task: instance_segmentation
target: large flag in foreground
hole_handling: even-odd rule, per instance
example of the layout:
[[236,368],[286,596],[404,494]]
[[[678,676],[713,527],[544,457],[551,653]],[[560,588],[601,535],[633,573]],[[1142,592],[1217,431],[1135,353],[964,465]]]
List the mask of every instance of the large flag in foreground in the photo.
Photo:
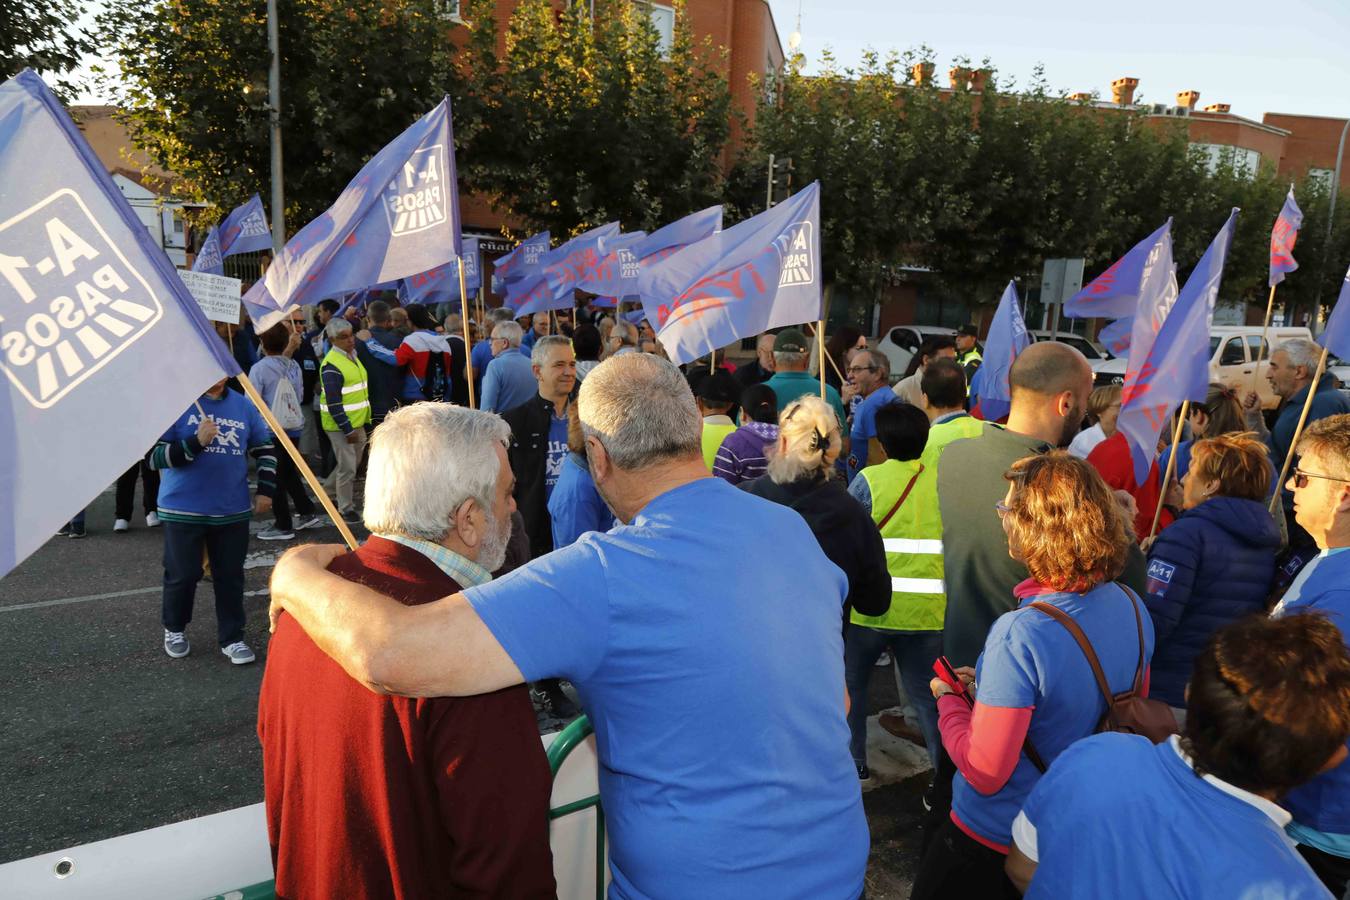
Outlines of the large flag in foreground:
[[[1210,380],[1210,329],[1223,271],[1239,211],[1235,207],[1180,291],[1175,290],[1175,278],[1160,267],[1172,270],[1170,239],[1158,248],[1157,267],[1146,271],[1144,291],[1132,341],[1117,426],[1129,443],[1137,483],[1144,483],[1156,456],[1157,442],[1173,411],[1185,400],[1204,401]],[[1141,304],[1151,300],[1147,309]]]
[[1284,280],[1285,274],[1296,270],[1299,266],[1292,254],[1303,219],[1303,215],[1294,197],[1293,187],[1291,186],[1283,206],[1273,227],[1270,245],[1270,267],[1269,284],[1272,288]]
[[291,309],[328,297],[428,271],[460,254],[460,224],[450,107],[448,97],[374,156],[329,208],[294,235],[262,279],[243,297],[259,334],[275,324]]
[[976,374],[978,378],[978,397],[980,417],[987,421],[996,422],[1006,417],[1010,411],[1010,396],[1009,373],[1015,359],[1032,342],[1023,318],[1014,282],[1010,281],[1004,291],[990,328],[981,365]]
[[782,204],[688,246],[658,264],[641,270],[638,288],[646,314],[672,361],[683,364],[737,340],[771,328],[819,320],[822,315],[819,220],[819,183],[814,181]]
[[1138,300],[1138,291],[1142,278],[1142,273],[1150,253],[1165,232],[1170,233],[1171,218],[1166,223],[1139,243],[1064,303],[1063,315],[1073,318],[1088,318],[1095,317],[1117,319],[1134,315]]
[[1350,269],[1348,269],[1336,304],[1328,320],[1326,328],[1317,338],[1317,342],[1332,354],[1343,360],[1350,359]]
[[160,248],[156,246],[59,102],[36,74],[27,69],[0,86],[0,316],[0,530],[0,577],[9,572],[147,451],[174,420],[214,383],[239,369]]

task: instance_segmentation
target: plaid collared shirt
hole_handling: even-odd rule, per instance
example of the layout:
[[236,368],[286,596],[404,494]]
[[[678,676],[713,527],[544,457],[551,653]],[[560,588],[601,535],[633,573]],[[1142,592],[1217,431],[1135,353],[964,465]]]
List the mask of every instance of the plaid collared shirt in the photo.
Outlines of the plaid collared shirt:
[[381,534],[380,537],[405,546],[418,552],[426,557],[463,588],[475,587],[488,583],[492,578],[492,574],[480,565],[445,547],[428,541],[395,534]]

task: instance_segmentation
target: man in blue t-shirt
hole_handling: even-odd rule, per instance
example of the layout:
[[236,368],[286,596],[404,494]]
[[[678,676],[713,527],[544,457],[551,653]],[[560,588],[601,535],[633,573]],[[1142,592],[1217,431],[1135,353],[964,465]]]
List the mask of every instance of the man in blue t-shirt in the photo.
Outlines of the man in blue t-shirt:
[[875,416],[878,409],[898,398],[889,384],[890,367],[887,357],[878,351],[868,350],[858,350],[852,354],[846,373],[862,398],[855,411],[850,436],[850,452],[848,456],[848,478],[850,483],[862,468],[880,462],[881,458],[870,459],[870,442],[876,438]]
[[[649,354],[627,354],[604,362],[586,377],[577,402],[595,486],[622,522],[607,534],[591,533],[491,584],[420,607],[407,607],[324,572],[326,547],[290,555],[273,575],[274,608],[293,614],[317,643],[359,679],[397,694],[471,695],[546,676],[563,676],[575,683],[596,732],[600,787],[611,843],[612,897],[795,898],[854,900],[861,894],[868,853],[867,826],[848,745],[839,611],[848,586],[798,514],[711,478],[701,457],[701,422],[688,385],[674,366]],[[783,615],[783,597],[793,597],[791,616]],[[775,552],[754,552],[766,540]]]
[[[196,586],[203,574],[203,554],[210,560],[215,597],[219,647],[234,665],[253,663],[256,655],[243,641],[245,618],[243,603],[244,569],[252,514],[269,512],[275,488],[276,463],[272,435],[254,405],[240,394],[226,390],[225,379],[213,386],[167,430],[148,456],[152,468],[162,472],[157,512],[163,523],[165,545],[162,608],[165,652],[172,658],[186,657],[191,648],[184,632],[192,616]],[[257,459],[257,498],[250,503],[247,452]]]

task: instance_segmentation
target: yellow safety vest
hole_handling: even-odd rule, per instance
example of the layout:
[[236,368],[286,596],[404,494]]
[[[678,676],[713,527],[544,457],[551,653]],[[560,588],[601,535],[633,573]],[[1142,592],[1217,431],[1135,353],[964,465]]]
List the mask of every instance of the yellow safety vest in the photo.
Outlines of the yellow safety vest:
[[736,430],[736,426],[729,424],[721,424],[704,422],[702,428],[702,451],[705,464],[711,473],[716,456],[721,445],[727,436]]
[[945,447],[956,440],[980,436],[983,432],[985,423],[967,414],[931,427],[921,459],[925,465],[936,470],[939,456]]
[[[371,420],[371,412],[369,400],[367,372],[359,360],[353,360],[334,347],[324,356],[321,367],[331,363],[343,374],[342,407],[353,428],[362,427]],[[326,431],[341,431],[330,414],[327,399],[324,395],[321,376],[320,381],[320,407],[322,428]]]
[[[874,617],[852,612],[850,621],[854,624],[894,631],[941,631],[944,623],[945,601],[942,525],[938,504],[936,467],[924,464],[919,460],[888,460],[880,465],[866,467],[858,474],[866,480],[872,494],[872,519],[877,523],[892,515],[880,529],[892,586],[891,606],[885,614]],[[898,510],[890,514],[907,487],[910,491]]]

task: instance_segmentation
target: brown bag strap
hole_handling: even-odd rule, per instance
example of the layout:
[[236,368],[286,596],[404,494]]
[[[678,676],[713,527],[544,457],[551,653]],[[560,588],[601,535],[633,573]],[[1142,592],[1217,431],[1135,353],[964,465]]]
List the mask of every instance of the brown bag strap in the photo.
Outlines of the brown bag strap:
[[1091,667],[1099,688],[1107,703],[1108,711],[1114,706],[1114,699],[1098,658],[1089,640],[1078,624],[1068,615],[1051,605],[1040,601],[1035,601],[1028,605],[1060,623],[1073,637]]
[[1135,614],[1139,649],[1136,671],[1133,683],[1133,691],[1136,695],[1140,695],[1142,691],[1142,682],[1145,663],[1145,641],[1142,626],[1142,620],[1139,607],[1140,601],[1131,589],[1126,586],[1117,584],[1130,600]]
[[889,511],[877,525],[878,530],[882,530],[900,508],[907,498],[912,490],[919,476],[924,471],[924,467],[921,462],[918,469],[910,480],[897,501]]

